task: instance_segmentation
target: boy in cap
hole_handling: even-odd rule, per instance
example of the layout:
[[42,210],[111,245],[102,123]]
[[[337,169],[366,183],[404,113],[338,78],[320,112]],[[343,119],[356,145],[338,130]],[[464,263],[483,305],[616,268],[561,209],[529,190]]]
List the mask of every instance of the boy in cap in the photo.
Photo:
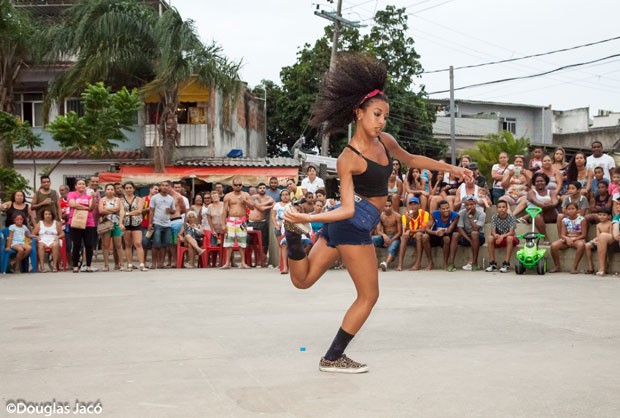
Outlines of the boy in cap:
[[429,263],[426,270],[431,270],[433,266],[432,258],[430,254],[430,246],[423,246],[424,242],[424,237],[429,219],[429,213],[420,208],[420,200],[414,196],[408,199],[407,212],[402,216],[403,232],[401,239],[397,271],[401,271],[407,246],[412,245],[416,245],[416,260],[410,270],[419,270],[421,267],[422,251],[424,247]]

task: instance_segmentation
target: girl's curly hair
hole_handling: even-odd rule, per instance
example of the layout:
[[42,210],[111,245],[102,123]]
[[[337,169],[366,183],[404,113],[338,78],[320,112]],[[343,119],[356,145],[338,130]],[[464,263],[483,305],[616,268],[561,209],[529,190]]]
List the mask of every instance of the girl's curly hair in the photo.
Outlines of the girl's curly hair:
[[[358,53],[343,53],[338,55],[333,71],[326,72],[321,82],[317,99],[313,106],[309,123],[313,128],[325,123],[324,132],[329,134],[343,128],[355,120],[355,109],[364,108],[374,99],[388,101],[387,97],[383,92],[387,77],[387,70],[385,65],[369,55]],[[382,91],[365,101],[366,96],[375,90]]]

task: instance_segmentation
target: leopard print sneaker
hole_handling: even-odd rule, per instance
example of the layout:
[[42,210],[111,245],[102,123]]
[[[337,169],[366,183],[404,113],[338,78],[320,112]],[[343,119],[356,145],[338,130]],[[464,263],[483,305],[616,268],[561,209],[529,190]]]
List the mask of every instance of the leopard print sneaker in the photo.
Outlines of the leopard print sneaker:
[[353,374],[362,373],[368,372],[368,366],[354,361],[343,354],[339,359],[332,361],[326,359],[322,357],[319,364],[319,370],[324,372],[345,373]]
[[[300,235],[304,235],[309,236],[311,231],[309,224],[299,223],[294,223],[284,220],[284,228],[289,231]],[[295,210],[292,205],[288,205],[288,207],[284,210],[294,212]]]

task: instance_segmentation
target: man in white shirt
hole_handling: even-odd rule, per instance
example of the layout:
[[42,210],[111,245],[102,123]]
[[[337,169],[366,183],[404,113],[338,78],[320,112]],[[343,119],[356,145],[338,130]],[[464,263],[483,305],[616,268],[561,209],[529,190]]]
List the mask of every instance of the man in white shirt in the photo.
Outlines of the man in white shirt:
[[319,177],[317,177],[317,170],[315,166],[310,165],[307,169],[307,177],[302,180],[301,185],[302,191],[304,196],[308,192],[316,193],[317,190],[321,188],[325,188],[324,181]]
[[592,155],[587,157],[586,162],[587,168],[593,170],[597,167],[602,167],[604,172],[604,178],[611,182],[611,173],[615,166],[615,161],[612,157],[607,154],[603,154],[603,144],[599,141],[595,141],[591,143]]

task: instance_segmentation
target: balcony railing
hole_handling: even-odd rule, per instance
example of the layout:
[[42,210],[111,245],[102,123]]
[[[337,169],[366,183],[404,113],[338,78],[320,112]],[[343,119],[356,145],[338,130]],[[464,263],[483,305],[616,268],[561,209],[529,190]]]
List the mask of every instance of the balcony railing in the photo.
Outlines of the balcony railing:
[[[178,128],[180,135],[180,141],[179,146],[191,146],[204,147],[208,146],[208,125],[204,124],[179,124]],[[145,147],[152,147],[157,139],[158,133],[158,129],[157,125],[145,125]]]

